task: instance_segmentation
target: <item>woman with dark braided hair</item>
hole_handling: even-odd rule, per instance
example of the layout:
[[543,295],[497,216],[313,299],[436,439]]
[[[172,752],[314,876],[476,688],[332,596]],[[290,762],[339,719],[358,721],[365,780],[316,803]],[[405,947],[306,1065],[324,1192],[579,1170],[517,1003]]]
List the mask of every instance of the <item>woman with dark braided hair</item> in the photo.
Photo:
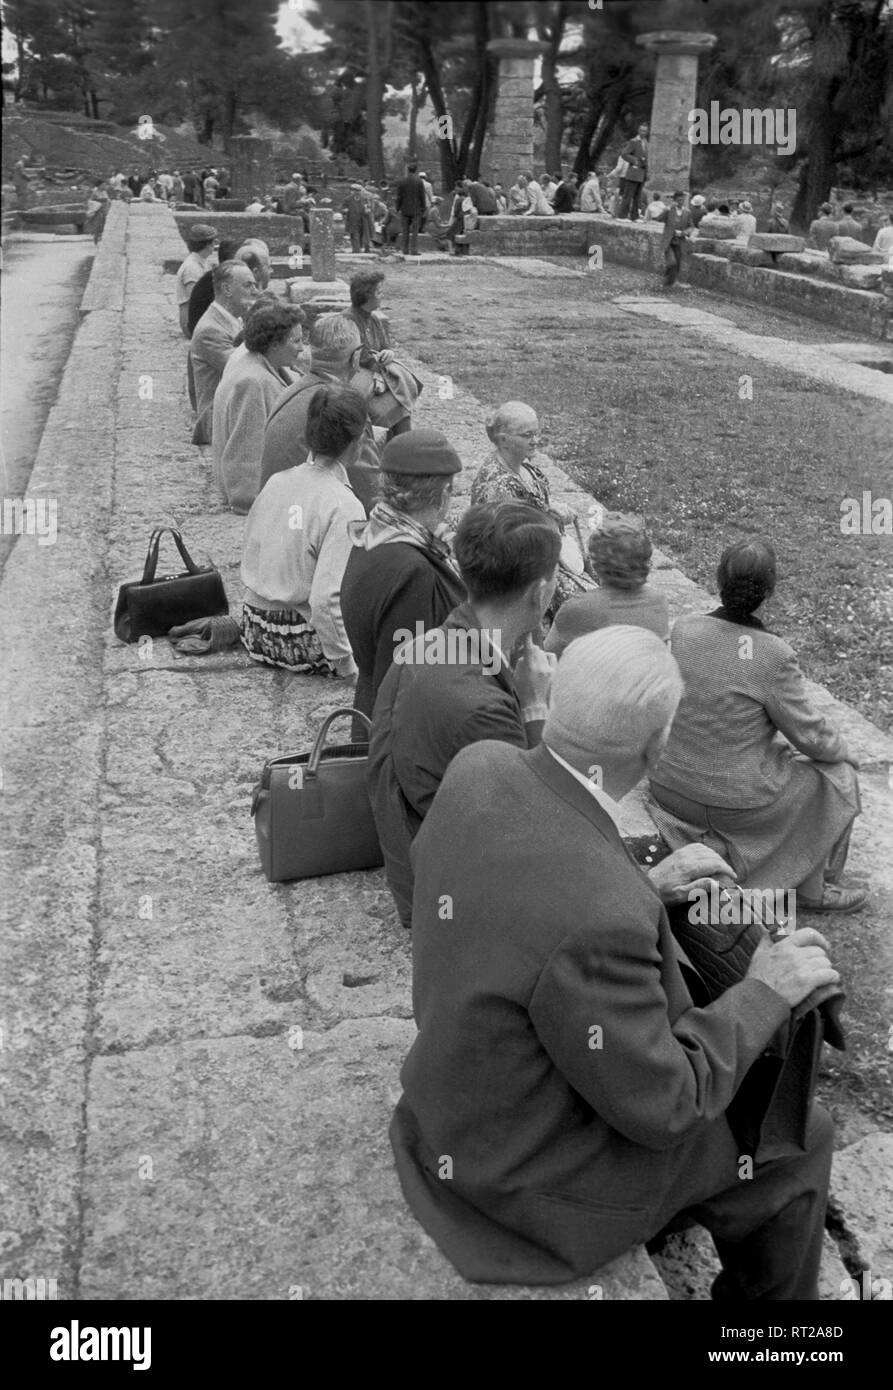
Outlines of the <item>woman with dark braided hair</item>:
[[841,736],[815,708],[791,646],[765,627],[755,613],[776,588],[776,557],[768,539],[739,542],[724,550],[716,573],[722,606],[709,614],[680,617],[673,630],[670,646],[686,685],[665,750],[651,780],[652,813],[671,849],[696,841],[709,845],[733,866],[740,885],[756,889],[797,889],[797,906],[805,911],[850,913],[865,904],[867,893],[837,886],[847,855],[852,824],[860,809],[856,759]]

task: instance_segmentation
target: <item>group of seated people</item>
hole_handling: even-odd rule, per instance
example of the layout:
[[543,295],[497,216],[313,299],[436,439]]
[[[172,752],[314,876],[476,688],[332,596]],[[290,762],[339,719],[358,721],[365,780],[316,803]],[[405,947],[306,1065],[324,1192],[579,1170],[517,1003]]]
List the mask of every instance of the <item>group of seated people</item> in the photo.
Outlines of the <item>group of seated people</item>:
[[[810,927],[758,945],[741,980],[716,999],[674,938],[667,910],[684,910],[693,889],[722,877],[744,887],[796,889],[800,910],[842,914],[862,907],[867,894],[839,884],[859,803],[856,756],[813,703],[791,647],[759,618],[776,585],[776,553],[763,538],[731,544],[718,559],[718,608],[671,619],[665,597],[649,581],[651,542],[636,518],[608,512],[584,543],[574,510],[552,499],[535,410],[511,401],[492,412],[468,507],[457,518],[453,491],[464,464],[443,432],[411,428],[411,404],[376,424],[374,377],[387,371],[392,350],[378,313],[379,271],[353,279],[351,312],[320,316],[310,330],[309,369],[298,370],[300,311],[275,301],[244,304],[244,352],[233,346],[214,397],[212,447],[223,496],[238,479],[244,512],[242,644],[257,663],[348,683],[357,743],[368,744],[368,795],[399,920],[412,930],[416,1039],[406,1060],[390,1135],[407,1204],[461,1273],[471,1280],[548,1284],[586,1275],[683,1214],[712,1231],[722,1266],[712,1296],[727,1300],[816,1299],[832,1142],[830,1119],[815,1106],[802,1144],[755,1140],[749,1182],[741,1182],[742,1139],[730,1107],[741,1085],[815,991],[838,984],[826,939]],[[644,780],[670,856],[645,873],[620,836],[619,800]],[[226,260],[213,271],[215,294],[231,283],[223,309],[235,323],[245,261]],[[431,660],[430,632],[442,634],[441,657]]]

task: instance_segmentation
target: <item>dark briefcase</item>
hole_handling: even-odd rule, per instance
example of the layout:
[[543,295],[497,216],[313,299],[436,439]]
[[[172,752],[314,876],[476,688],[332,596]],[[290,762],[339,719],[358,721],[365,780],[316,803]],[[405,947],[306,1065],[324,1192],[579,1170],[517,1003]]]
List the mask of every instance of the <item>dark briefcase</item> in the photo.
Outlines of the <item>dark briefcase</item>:
[[368,743],[348,743],[324,746],[329,727],[336,718],[353,715],[372,728],[366,716],[350,707],[335,711],[323,720],[312,750],[267,761],[254,794],[251,809],[262,867],[269,882],[280,882],[378,867],[384,862],[366,787]]
[[[159,528],[151,535],[142,578],[122,585],[119,591],[114,618],[114,631],[122,642],[133,643],[143,636],[160,637],[166,635],[172,627],[180,626],[196,619],[229,613],[229,605],[219,571],[213,566],[199,568],[192,559],[178,531],[172,528]],[[186,573],[156,577],[160,539],[165,531],[170,531],[186,569]]]

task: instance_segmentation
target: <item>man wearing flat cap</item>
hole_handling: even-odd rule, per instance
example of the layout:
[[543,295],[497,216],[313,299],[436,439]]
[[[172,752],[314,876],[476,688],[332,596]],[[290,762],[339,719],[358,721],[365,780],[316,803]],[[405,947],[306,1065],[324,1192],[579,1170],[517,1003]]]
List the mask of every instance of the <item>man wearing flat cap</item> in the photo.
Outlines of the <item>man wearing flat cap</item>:
[[345,220],[345,229],[350,237],[352,253],[369,252],[371,247],[371,240],[373,228],[370,202],[360,183],[352,182],[341,210]]
[[646,1243],[682,1212],[711,1231],[722,1268],[712,1294],[719,1301],[817,1300],[833,1132],[829,1115],[817,1106],[804,1119],[802,1142],[781,1143],[777,1130],[763,1127],[755,1090],[742,1134],[737,1092],[780,1031],[792,1028],[792,1013],[816,990],[838,982],[821,935],[810,929],[758,942],[737,983],[716,996],[671,935],[664,903],[691,903],[693,887],[730,867],[704,846],[686,846],[646,875],[628,854],[616,827],[617,803],[659,759],[683,688],[676,661],[658,637],[643,629],[618,624],[573,641],[556,667],[541,744],[529,751],[505,742],[478,741],[456,753],[413,843],[413,1001],[418,1034],[401,1071],[403,1091],[389,1130],[403,1191],[414,1214],[465,1278],[482,1282],[556,1284],[588,1276],[636,1244]]

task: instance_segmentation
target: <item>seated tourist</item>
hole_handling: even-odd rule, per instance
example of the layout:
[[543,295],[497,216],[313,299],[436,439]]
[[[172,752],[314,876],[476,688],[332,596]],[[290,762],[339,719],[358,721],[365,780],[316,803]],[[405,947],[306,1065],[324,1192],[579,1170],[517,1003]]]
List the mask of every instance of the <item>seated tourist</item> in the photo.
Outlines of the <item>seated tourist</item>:
[[[190,338],[192,330],[187,326],[191,294],[195,285],[217,262],[216,252],[217,238],[213,226],[198,223],[190,227],[187,237],[188,254],[179,267],[175,283],[180,327],[184,337]],[[220,260],[227,259],[221,255]]]
[[197,418],[192,438],[193,444],[207,444],[211,442],[214,396],[225,366],[243,326],[242,320],[257,296],[257,285],[251,269],[240,261],[222,262],[213,272],[214,301],[199,321],[190,341],[189,356],[195,388]]
[[893,216],[886,215],[876,235],[872,249],[885,255],[889,259],[893,259]]
[[831,238],[838,235],[838,224],[834,217],[831,205],[827,202],[820,205],[818,217],[811,222],[808,235],[811,243],[815,248],[827,252]]
[[344,311],[344,316],[356,325],[361,335],[362,347],[358,360],[360,369],[369,375],[354,384],[362,390],[365,384],[369,394],[368,411],[373,424],[388,429],[390,437],[411,429],[411,411],[421,391],[421,382],[399,359],[392,348],[387,319],[380,312],[381,290],[385,280],[384,272],[377,270],[367,270],[355,274],[350,281],[351,308]]
[[508,212],[511,216],[525,213],[529,204],[527,192],[527,179],[523,174],[518,176],[515,183],[510,187],[507,198]]
[[[714,1002],[676,948],[662,901],[687,903],[694,875],[726,872],[722,859],[700,848],[694,862],[672,856],[647,875],[631,860],[613,823],[614,807],[658,755],[683,688],[676,662],[655,634],[620,625],[587,636],[571,645],[555,671],[542,743],[531,750],[490,739],[461,749],[449,767],[413,844],[413,1006],[418,1032],[400,1073],[403,1091],[389,1131],[403,1193],[418,1220],[466,1280],[542,1286],[587,1276],[657,1233],[681,1212],[712,1232],[722,1269],[712,1289],[720,1300],[817,1300],[833,1133],[828,1113],[814,1106],[803,1152],[783,1157],[745,1149],[726,1112],[752,1065],[813,989],[839,981],[819,932],[809,929],[757,946],[744,978]],[[741,1153],[754,1160],[742,1182]]]
[[757,231],[757,220],[754,214],[752,204],[746,200],[740,203],[738,210],[734,215],[733,220],[738,238],[747,239]]
[[241,577],[246,588],[242,617],[242,643],[255,661],[300,672],[350,677],[357,673],[340,610],[340,588],[351,545],[347,526],[364,518],[363,507],[349,486],[346,468],[359,452],[366,415],[364,399],[349,387],[328,383],[313,395],[307,415],[306,436],[310,452],[306,462],[273,474],[252,506],[245,525]]
[[771,206],[770,215],[768,219],[766,230],[770,233],[781,234],[786,234],[790,232],[790,224],[788,219],[784,213],[784,205],[780,202],[773,202]]
[[860,808],[856,760],[841,735],[820,714],[809,695],[793,649],[755,616],[776,585],[775,551],[768,541],[756,538],[726,548],[716,571],[722,606],[709,614],[678,618],[670,644],[686,686],[662,759],[651,775],[654,820],[671,847],[697,840],[717,849],[732,864],[738,882],[746,887],[797,889],[798,908],[824,912],[853,912],[866,901],[866,893],[834,886],[845,864],[853,821]]
[[591,213],[605,215],[606,211],[602,200],[600,182],[597,171],[593,170],[589,173],[580,190],[580,212]]
[[859,240],[863,238],[863,227],[861,223],[854,215],[854,206],[852,202],[843,203],[842,215],[837,224],[837,235],[850,237]]
[[[338,312],[319,316],[312,325],[309,337],[309,368],[281,397],[272,411],[265,430],[261,469],[261,488],[276,471],[290,468],[305,461],[309,446],[304,434],[309,408],[314,395],[322,386],[332,383],[348,384],[356,375],[362,338],[356,324]],[[350,483],[368,513],[377,494],[379,451],[367,413],[360,451],[355,461],[347,466]]]
[[666,597],[647,584],[652,548],[651,541],[636,518],[617,513],[607,513],[599,529],[590,536],[588,546],[591,563],[600,587],[586,594],[571,598],[560,608],[545,642],[545,649],[560,656],[571,641],[587,633],[612,624],[639,626],[652,631],[664,641],[669,637],[669,615]]
[[554,215],[554,210],[548,200],[542,187],[532,174],[527,175],[526,189],[528,204],[525,215],[540,216],[549,216]]
[[705,216],[707,215],[707,204],[704,195],[696,195],[690,199],[689,211],[692,225],[697,229]]
[[660,192],[654,192],[644,211],[644,222],[658,221],[662,221],[662,215],[667,212],[669,205],[664,201]]
[[447,544],[437,534],[446,519],[451,504],[453,477],[463,465],[443,434],[435,431],[410,431],[390,441],[382,451],[380,494],[366,524],[352,528],[353,546],[342,585],[341,602],[344,622],[359,671],[354,707],[370,717],[378,690],[394,658],[396,631],[415,633],[418,622],[426,629],[438,627],[465,598],[465,591]]
[[370,746],[368,786],[389,885],[403,926],[410,926],[412,895],[410,846],[452,758],[466,744],[481,739],[503,740],[524,749],[538,742],[545,716],[548,685],[555,659],[532,645],[531,634],[538,631],[554,587],[561,538],[553,520],[522,503],[510,502],[468,508],[460,522],[453,547],[469,600],[455,609],[440,627],[407,643],[397,653],[381,685],[375,705]]
[[532,408],[521,402],[510,401],[499,408],[487,423],[487,435],[495,447],[479,469],[471,488],[471,500],[473,504],[512,498],[526,502],[551,515],[561,527],[564,542],[555,594],[547,614],[548,625],[562,604],[567,598],[592,589],[593,584],[585,572],[577,541],[573,533],[576,529],[576,514],[568,505],[551,502],[549,486],[542,464],[549,461],[544,457],[537,463],[537,445],[540,435],[538,417]]
[[237,348],[227,363],[214,397],[212,438],[214,476],[224,502],[237,512],[246,514],[258,493],[264,436],[267,419],[279,397],[293,381],[288,369],[295,368],[303,345],[302,331],[305,315],[298,306],[280,303],[253,306],[247,317],[244,332],[244,354]]
[[577,184],[578,182],[576,174],[571,172],[557,186],[552,203],[553,208],[556,214],[570,213],[574,211],[578,194]]

